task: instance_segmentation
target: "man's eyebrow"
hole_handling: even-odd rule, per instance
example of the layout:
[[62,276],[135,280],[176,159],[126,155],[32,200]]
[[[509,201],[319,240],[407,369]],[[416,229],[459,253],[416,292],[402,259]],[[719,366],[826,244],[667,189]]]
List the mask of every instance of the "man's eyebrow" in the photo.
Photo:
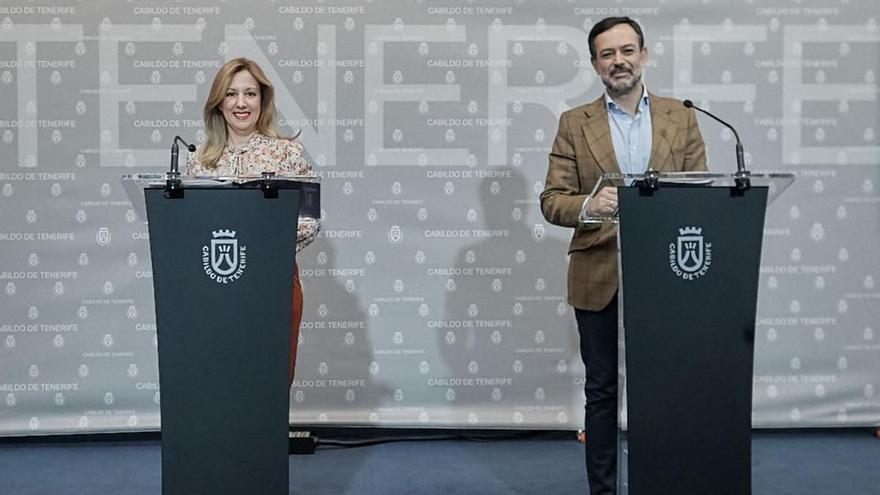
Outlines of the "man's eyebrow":
[[601,54],[615,51],[617,49],[621,49],[636,48],[636,45],[632,43],[630,43],[617,47],[610,47],[600,50],[599,53]]

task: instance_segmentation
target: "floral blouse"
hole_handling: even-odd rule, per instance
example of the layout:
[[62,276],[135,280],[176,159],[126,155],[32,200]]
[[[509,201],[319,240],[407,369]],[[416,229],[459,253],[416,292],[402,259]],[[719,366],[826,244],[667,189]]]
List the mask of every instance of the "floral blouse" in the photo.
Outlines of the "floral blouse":
[[[199,176],[258,176],[263,172],[274,172],[278,174],[317,176],[303,156],[303,147],[298,141],[282,138],[274,138],[260,134],[254,134],[244,146],[237,148],[229,145],[214,168],[206,168],[198,159],[198,151],[187,155],[186,175]],[[296,252],[299,252],[316,238],[320,228],[320,219],[300,216],[298,220],[298,226]]]

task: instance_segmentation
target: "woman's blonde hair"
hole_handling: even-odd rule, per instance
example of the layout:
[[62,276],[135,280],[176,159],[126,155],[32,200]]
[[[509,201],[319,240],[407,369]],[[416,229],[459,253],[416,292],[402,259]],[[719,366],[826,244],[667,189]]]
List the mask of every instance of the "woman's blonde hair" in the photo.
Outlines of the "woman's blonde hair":
[[239,72],[247,70],[259,84],[261,97],[261,104],[260,115],[256,124],[256,131],[264,135],[275,138],[280,138],[276,126],[276,111],[274,101],[274,87],[259,66],[254,61],[244,58],[236,58],[227,62],[220,68],[213,81],[211,89],[204,106],[204,118],[206,139],[199,152],[199,160],[205,168],[215,168],[227,145],[228,134],[227,123],[220,108],[235,75]]

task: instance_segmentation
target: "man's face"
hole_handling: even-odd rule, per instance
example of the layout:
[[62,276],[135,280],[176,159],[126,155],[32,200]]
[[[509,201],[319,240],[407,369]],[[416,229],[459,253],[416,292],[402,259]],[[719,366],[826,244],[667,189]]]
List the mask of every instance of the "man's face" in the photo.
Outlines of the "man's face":
[[594,38],[595,55],[592,64],[596,72],[600,77],[611,95],[616,96],[626,94],[640,87],[643,66],[647,61],[647,50],[643,47],[639,50],[639,36],[629,24],[618,24]]

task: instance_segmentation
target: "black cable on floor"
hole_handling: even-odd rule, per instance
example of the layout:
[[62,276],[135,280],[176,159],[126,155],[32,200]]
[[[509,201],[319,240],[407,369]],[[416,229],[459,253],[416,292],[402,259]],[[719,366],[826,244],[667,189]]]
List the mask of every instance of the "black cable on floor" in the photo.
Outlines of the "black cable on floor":
[[524,431],[516,431],[512,432],[496,433],[482,435],[460,434],[403,435],[384,436],[352,440],[346,440],[317,437],[317,448],[325,447],[342,448],[354,448],[394,442],[409,442],[442,441],[458,440],[474,442],[493,442],[511,440],[515,440],[545,436],[546,432]]

